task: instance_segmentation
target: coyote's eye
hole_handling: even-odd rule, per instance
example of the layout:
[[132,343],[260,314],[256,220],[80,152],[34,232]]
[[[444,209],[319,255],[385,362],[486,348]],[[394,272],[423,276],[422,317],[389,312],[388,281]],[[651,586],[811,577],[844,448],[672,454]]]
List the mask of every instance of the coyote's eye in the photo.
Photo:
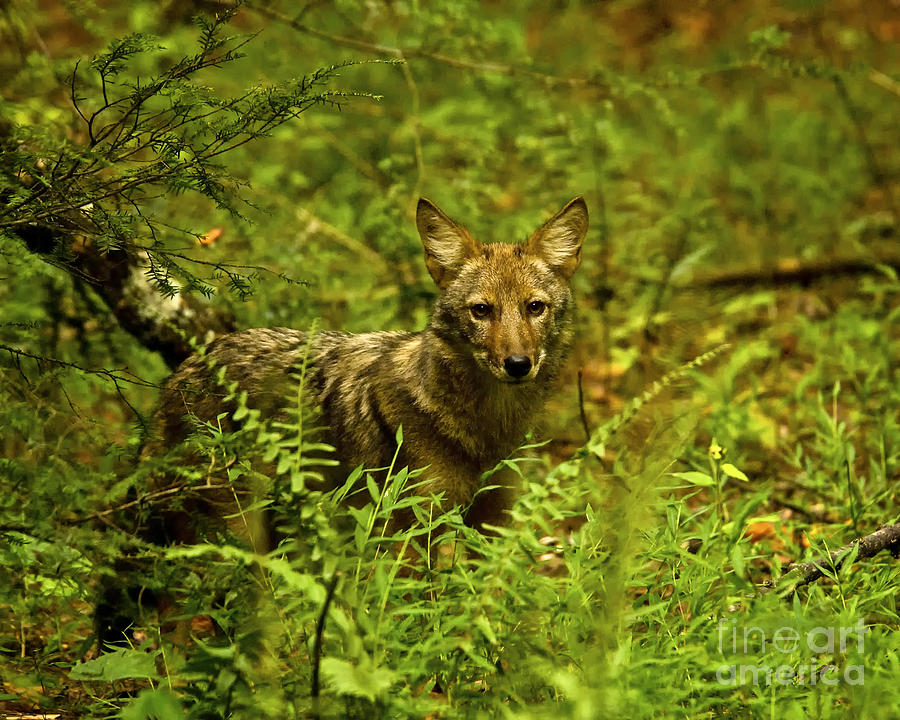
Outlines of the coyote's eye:
[[526,305],[526,308],[529,314],[534,316],[538,316],[542,314],[546,308],[546,304],[542,301],[538,300],[533,300]]
[[474,318],[481,319],[488,317],[490,315],[492,308],[490,305],[483,303],[475,303],[470,308],[471,313]]

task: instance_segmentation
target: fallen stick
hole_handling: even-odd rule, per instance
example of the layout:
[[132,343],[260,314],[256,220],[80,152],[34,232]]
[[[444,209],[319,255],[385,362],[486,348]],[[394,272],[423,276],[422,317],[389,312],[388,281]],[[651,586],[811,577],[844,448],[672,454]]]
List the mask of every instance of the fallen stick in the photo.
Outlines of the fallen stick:
[[883,550],[888,549],[896,556],[900,554],[900,523],[883,526],[869,535],[857,539],[835,551],[811,561],[790,564],[779,582],[778,586],[789,585],[790,589],[808,584],[824,576],[826,570],[839,570],[854,548],[858,548],[855,556],[856,560],[872,557]]
[[821,260],[801,260],[793,258],[786,258],[769,267],[754,266],[721,270],[697,274],[680,285],[688,289],[699,287],[715,288],[720,287],[731,288],[758,285],[781,285],[799,283],[808,283],[824,278],[872,273],[877,273],[879,264],[900,270],[900,257],[894,254],[881,257],[856,257],[828,258]]

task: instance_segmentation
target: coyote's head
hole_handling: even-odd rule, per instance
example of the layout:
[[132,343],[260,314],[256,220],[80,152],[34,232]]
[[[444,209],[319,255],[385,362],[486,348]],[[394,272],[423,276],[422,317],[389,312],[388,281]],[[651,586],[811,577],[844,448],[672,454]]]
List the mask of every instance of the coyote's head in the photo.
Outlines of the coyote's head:
[[420,198],[417,210],[417,226],[425,248],[425,259],[429,272],[441,291],[431,323],[432,330],[458,353],[469,356],[501,382],[517,383],[535,380],[547,364],[558,365],[569,328],[572,297],[568,282],[580,262],[582,245],[588,226],[588,210],[582,197],[574,199],[535,231],[525,244],[482,244],[428,200]]

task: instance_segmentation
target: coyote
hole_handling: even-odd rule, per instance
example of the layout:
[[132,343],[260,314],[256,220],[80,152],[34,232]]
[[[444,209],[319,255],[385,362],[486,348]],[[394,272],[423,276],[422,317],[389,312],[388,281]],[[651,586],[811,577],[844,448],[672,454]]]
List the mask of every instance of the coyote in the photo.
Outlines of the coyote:
[[[585,201],[578,196],[538,228],[524,244],[481,244],[430,201],[420,198],[415,221],[424,246],[426,266],[439,291],[430,322],[422,332],[377,332],[361,334],[322,332],[312,335],[288,328],[250,329],[219,337],[205,351],[186,360],[167,382],[159,409],[154,416],[155,438],[148,443],[144,454],[154,454],[178,444],[191,431],[187,414],[212,423],[229,408],[215,379],[217,368],[225,367],[225,378],[247,392],[247,405],[267,417],[277,417],[289,391],[289,377],[307,357],[307,380],[344,474],[361,464],[367,468],[387,468],[397,452],[397,430],[402,426],[403,437],[395,467],[426,468],[419,494],[442,493],[447,506],[461,505],[471,527],[501,523],[510,498],[507,488],[479,493],[483,474],[518,448],[556,378],[571,334],[573,297],[568,282],[579,264],[589,219]],[[228,508],[218,508],[219,518],[228,515]],[[412,515],[394,521],[410,524]]]

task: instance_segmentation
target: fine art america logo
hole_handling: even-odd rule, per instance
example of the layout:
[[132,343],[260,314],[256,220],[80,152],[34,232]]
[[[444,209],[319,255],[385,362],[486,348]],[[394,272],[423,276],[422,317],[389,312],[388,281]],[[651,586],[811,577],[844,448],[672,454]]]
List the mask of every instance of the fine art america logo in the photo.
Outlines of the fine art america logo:
[[723,685],[836,685],[841,682],[851,685],[863,685],[865,667],[860,664],[835,665],[833,661],[841,656],[846,656],[848,648],[863,656],[866,630],[861,618],[855,626],[843,627],[819,626],[799,631],[788,624],[769,631],[757,626],[739,626],[736,620],[721,619],[718,624],[718,651],[728,660],[730,656],[740,656],[742,660],[753,655],[775,655],[776,662],[772,664],[723,663],[716,671],[716,680]]

